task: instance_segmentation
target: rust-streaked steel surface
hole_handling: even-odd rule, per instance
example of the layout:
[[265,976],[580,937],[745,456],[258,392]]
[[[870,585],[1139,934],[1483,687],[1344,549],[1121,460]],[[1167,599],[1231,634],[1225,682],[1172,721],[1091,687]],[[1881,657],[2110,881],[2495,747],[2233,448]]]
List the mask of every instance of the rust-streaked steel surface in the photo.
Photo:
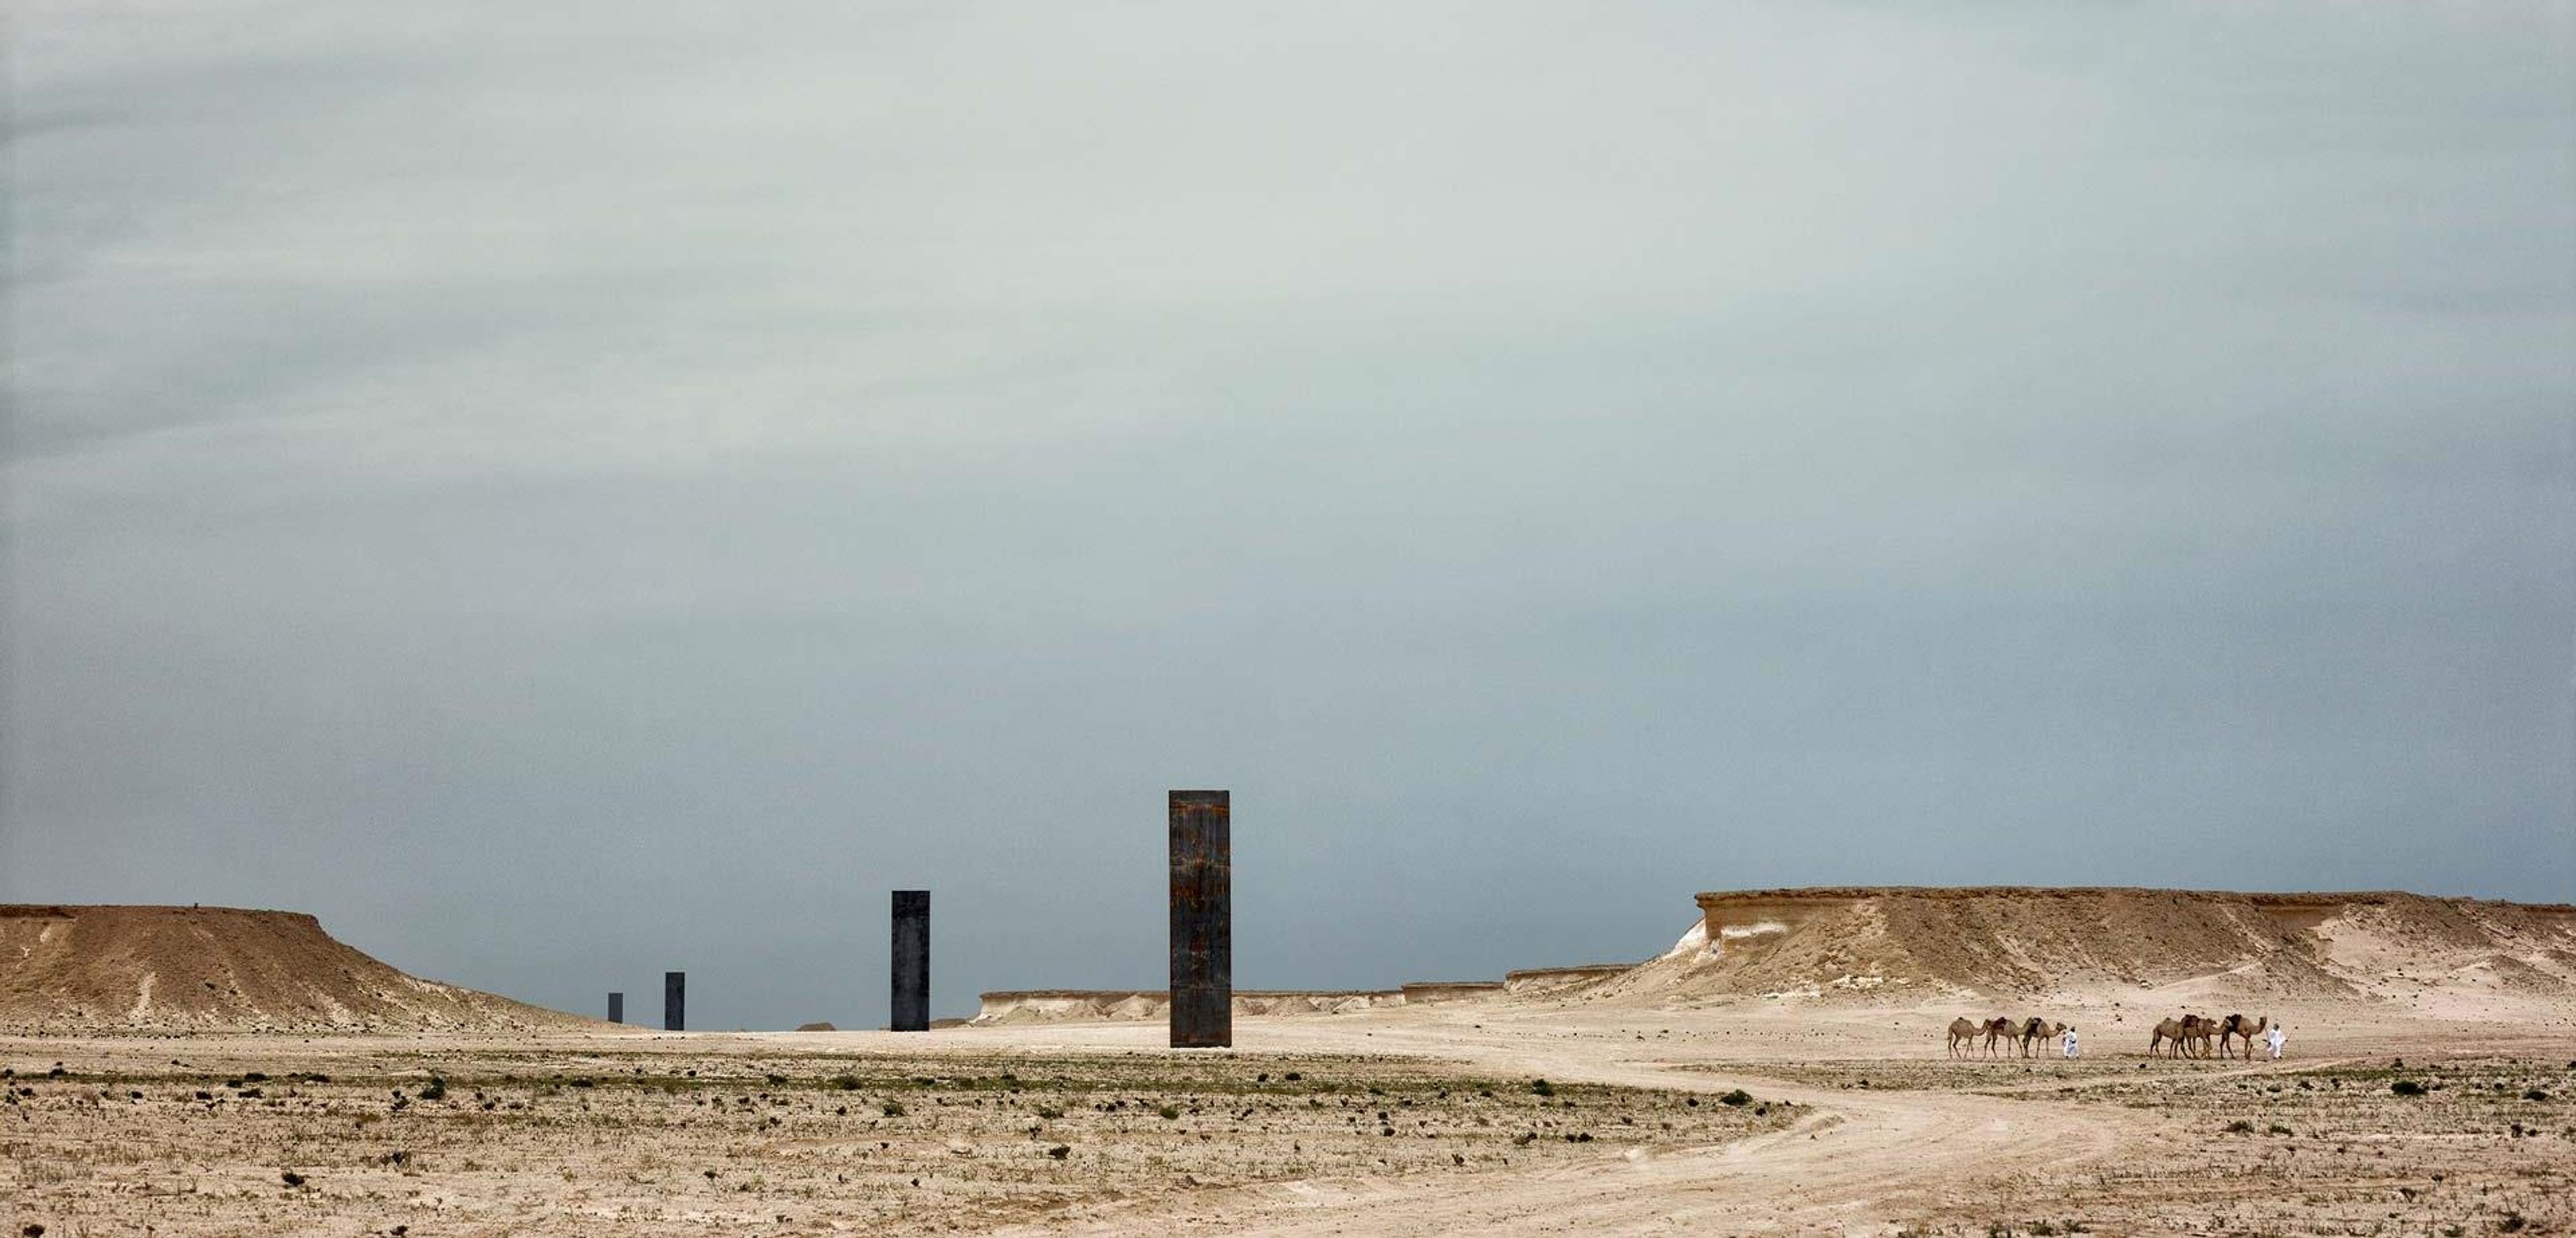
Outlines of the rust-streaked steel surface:
[[1168,798],[1170,853],[1170,1044],[1174,1047],[1230,1047],[1232,1006],[1230,918],[1230,793],[1225,790],[1172,790]]

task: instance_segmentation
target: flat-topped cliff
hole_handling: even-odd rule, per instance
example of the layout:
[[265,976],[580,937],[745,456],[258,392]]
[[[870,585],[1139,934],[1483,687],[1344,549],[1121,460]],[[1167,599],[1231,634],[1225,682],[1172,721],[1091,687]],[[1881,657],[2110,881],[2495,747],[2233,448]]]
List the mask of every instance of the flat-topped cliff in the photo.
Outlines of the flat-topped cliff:
[[587,1026],[590,1020],[410,975],[332,938],[312,915],[285,911],[163,906],[77,906],[0,904],[0,1030],[42,1034],[269,1031],[336,1032],[452,1031],[499,1032]]
[[1700,921],[1676,950],[1598,988],[1603,994],[1647,999],[1751,994],[1776,996],[2030,994],[2090,988],[2191,986],[2213,993],[2331,998],[2400,997],[2428,988],[2462,988],[2501,996],[2576,997],[2576,906],[2427,896],[2402,891],[2256,892],[2103,887],[1891,887],[1763,889],[1699,894]]

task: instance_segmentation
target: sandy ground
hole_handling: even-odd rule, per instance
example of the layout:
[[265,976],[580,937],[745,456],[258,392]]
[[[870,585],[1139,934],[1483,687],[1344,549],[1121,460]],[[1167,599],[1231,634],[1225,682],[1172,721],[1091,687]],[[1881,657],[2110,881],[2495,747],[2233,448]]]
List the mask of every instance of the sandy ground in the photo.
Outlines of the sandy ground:
[[[0,1206],[14,1235],[41,1224],[48,1235],[994,1232],[1127,1234],[1160,1229],[1305,1234],[1698,1232],[2384,1234],[2565,1233],[2576,1222],[2576,1012],[2541,1003],[2467,1018],[2385,1002],[2274,1008],[2292,1036],[2287,1061],[2172,1061],[2143,1055],[2157,995],[2131,993],[2005,1012],[1739,1001],[1677,1011],[1495,1001],[1238,1022],[1235,1051],[1172,1053],[1158,1024],[1057,1024],[893,1034],[552,1034],[531,1038],[0,1039],[13,1103],[0,1110]],[[2040,1014],[2078,1024],[2087,1057],[1949,1061],[1940,1032],[1961,1013]]]

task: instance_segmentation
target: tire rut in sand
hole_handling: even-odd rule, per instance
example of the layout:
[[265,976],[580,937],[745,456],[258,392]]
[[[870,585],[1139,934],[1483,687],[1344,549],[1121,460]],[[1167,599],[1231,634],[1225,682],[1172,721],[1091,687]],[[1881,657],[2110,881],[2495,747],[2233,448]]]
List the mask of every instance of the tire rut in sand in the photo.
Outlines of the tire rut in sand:
[[2116,1156],[2159,1129],[2145,1114],[2070,1103],[1929,1092],[1867,1097],[1661,1062],[1607,1061],[1522,1042],[1458,1043],[1399,1035],[1382,1037],[1480,1070],[1517,1072],[1576,1082],[1721,1093],[1737,1087],[1805,1107],[1809,1114],[1789,1129],[1710,1148],[1660,1155],[1613,1154],[1578,1164],[1489,1171],[1455,1179],[1418,1177],[1309,1180],[1204,1192],[1102,1217],[1002,1231],[1017,1233],[1132,1233],[1166,1216],[1195,1230],[1289,1235],[1615,1232],[1682,1227],[1732,1233],[1877,1232],[1919,1215],[1956,1213],[1982,1200],[2015,1198],[2014,1181],[2047,1177]]

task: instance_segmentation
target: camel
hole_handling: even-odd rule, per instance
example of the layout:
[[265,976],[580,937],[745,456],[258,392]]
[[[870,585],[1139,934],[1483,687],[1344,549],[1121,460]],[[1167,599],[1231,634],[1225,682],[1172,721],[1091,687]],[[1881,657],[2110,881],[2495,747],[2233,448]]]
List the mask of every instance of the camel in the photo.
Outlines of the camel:
[[2228,1057],[2230,1037],[2241,1037],[2243,1041],[2242,1053],[2246,1060],[2251,1060],[2253,1045],[2270,1026],[2268,1014],[2257,1020],[2250,1020],[2240,1014],[2231,1014],[2219,1024],[2218,1049],[2220,1057]]
[[2185,1016],[2186,1033],[2197,1057],[2206,1058],[2211,1056],[2218,1028],[2218,1022],[2206,1014]]
[[2150,1053],[2155,1052],[2159,1045],[2169,1045],[2168,1056],[2208,1057],[2220,1023],[2205,1014],[2187,1014],[2177,1019],[2167,1019],[2158,1024],[2151,1039]]
[[2029,1057],[2033,1055],[2034,1047],[2059,1036],[2068,1028],[2066,1024],[2049,1022],[2037,1017],[2030,1017],[2017,1031],[2022,1056]]
[[1986,1022],[1983,1028],[1984,1036],[1984,1046],[1989,1057],[1995,1055],[1997,1041],[2016,1038],[2016,1027],[2009,1018],[2004,1016],[1998,1016]]
[[1973,1050],[1976,1039],[1985,1031],[1985,1025],[1963,1016],[1953,1020],[1948,1029],[1948,1050],[1953,1059],[1959,1056],[1963,1045]]
[[2195,1033],[2197,1016],[2187,1015],[2180,1019],[2166,1018],[2153,1027],[2149,1052],[2152,1056],[2162,1050],[2166,1056],[2179,1056],[2183,1050],[2188,1038]]

